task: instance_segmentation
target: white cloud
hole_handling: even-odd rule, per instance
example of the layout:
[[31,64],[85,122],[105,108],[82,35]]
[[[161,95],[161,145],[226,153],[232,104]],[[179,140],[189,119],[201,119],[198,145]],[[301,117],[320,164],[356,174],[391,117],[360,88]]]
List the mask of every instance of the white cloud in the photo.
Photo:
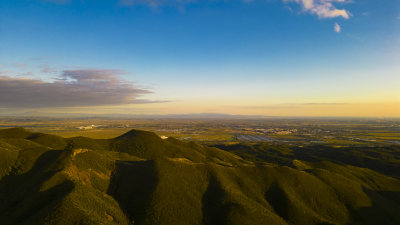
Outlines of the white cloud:
[[341,26],[337,23],[335,23],[334,26],[334,30],[337,34],[338,33],[341,31]]
[[349,19],[351,15],[351,14],[348,10],[344,9],[339,9],[334,6],[334,3],[347,3],[350,1],[348,0],[282,0],[285,2],[295,2],[301,5],[304,11],[317,15],[320,18],[332,18],[341,17],[345,19]]
[[[350,3],[354,0],[281,0],[286,3],[293,2],[301,5],[304,11],[316,15],[320,18],[330,18],[341,17],[346,19],[350,18],[351,14],[348,10],[344,9],[339,9],[334,6],[334,4],[339,4]],[[126,6],[132,6],[143,5],[155,8],[163,6],[173,6],[182,7],[185,5],[192,3],[207,2],[207,3],[224,2],[229,2],[233,0],[115,0],[119,5]],[[51,2],[61,4],[65,4],[70,2],[74,0],[41,0],[44,1]],[[257,0],[238,0],[245,3],[251,3]],[[289,11],[292,8],[288,8]]]

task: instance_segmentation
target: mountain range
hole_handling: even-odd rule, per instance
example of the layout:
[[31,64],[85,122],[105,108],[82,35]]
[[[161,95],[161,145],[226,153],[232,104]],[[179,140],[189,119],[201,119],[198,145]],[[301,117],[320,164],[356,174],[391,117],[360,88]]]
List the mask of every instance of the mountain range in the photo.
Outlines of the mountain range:
[[393,146],[372,149],[336,149],[318,145],[307,148],[289,148],[271,144],[248,145],[243,144],[233,145],[207,146],[192,142],[183,142],[173,138],[162,139],[153,132],[133,130],[112,139],[94,139],[83,137],[63,138],[55,135],[31,132],[22,128],[0,129],[0,224],[150,224],[246,224],[250,225],[265,224],[302,224],[306,225],[349,224],[357,225],[400,224],[400,148]]

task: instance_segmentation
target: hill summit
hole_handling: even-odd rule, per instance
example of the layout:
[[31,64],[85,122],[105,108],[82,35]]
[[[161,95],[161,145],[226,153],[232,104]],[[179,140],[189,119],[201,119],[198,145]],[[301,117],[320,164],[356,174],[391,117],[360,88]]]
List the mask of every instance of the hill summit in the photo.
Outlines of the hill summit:
[[159,156],[163,156],[165,151],[165,146],[162,139],[154,133],[146,131],[132,130],[124,134],[111,140],[111,149],[117,151],[129,153],[140,157],[153,158]]
[[397,178],[368,169],[338,162],[319,156],[318,160],[300,157],[286,149],[275,147],[269,149],[252,147],[252,151],[268,155],[263,162],[246,157],[249,153],[244,146],[230,146],[230,152],[219,148],[205,146],[192,142],[182,142],[174,138],[162,139],[152,132],[134,130],[112,139],[92,139],[83,137],[65,138],[53,135],[31,132],[21,128],[0,130],[0,224],[185,224],[305,224],[400,224],[400,182]]

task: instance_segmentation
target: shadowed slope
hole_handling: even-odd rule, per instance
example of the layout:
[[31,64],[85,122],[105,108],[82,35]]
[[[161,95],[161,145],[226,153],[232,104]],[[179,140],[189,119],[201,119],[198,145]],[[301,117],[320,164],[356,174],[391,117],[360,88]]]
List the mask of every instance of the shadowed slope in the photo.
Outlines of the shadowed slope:
[[149,204],[156,185],[158,181],[156,167],[155,169],[154,161],[138,161],[134,162],[120,161],[116,161],[116,167],[112,174],[109,187],[107,193],[115,198],[126,212],[130,219],[136,223],[142,222],[148,215],[146,211],[150,206]]
[[14,224],[21,223],[33,217],[43,209],[49,208],[66,195],[73,189],[73,183],[67,180],[60,179],[51,184],[45,190],[41,187],[45,182],[51,178],[65,166],[65,155],[63,151],[58,151],[54,150],[45,152],[37,158],[33,166],[25,173],[19,174],[17,170],[26,170],[22,168],[15,168],[13,172],[3,178],[0,182],[0,198],[2,199],[0,209],[0,221],[2,221],[6,224]]
[[293,164],[293,160],[299,160],[311,162],[330,161],[338,164],[349,165],[368,168],[393,177],[400,178],[400,146],[397,145],[376,147],[362,147],[358,146],[337,148],[331,146],[313,145],[301,147],[275,144],[246,144],[224,145],[215,145],[219,148],[238,155],[245,159],[258,163],[268,162],[288,166],[297,166]]
[[223,225],[225,224],[229,224],[229,212],[236,206],[230,202],[226,202],[227,198],[226,194],[218,181],[214,176],[211,176],[208,185],[207,189],[203,196],[202,201],[203,224],[208,225],[219,224]]

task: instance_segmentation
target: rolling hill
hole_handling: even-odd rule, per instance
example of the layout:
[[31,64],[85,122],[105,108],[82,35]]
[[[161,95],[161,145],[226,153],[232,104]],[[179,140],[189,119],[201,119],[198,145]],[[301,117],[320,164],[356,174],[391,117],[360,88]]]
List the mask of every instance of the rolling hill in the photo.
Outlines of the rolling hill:
[[323,146],[314,146],[308,149],[292,149],[279,146],[257,145],[205,146],[192,142],[182,142],[174,138],[162,139],[152,132],[134,130],[113,139],[93,139],[82,137],[66,138],[40,133],[33,133],[22,128],[0,129],[0,224],[187,224],[305,224],[325,225],[330,224],[400,224],[400,210],[399,149],[394,147],[387,149],[328,149]]

